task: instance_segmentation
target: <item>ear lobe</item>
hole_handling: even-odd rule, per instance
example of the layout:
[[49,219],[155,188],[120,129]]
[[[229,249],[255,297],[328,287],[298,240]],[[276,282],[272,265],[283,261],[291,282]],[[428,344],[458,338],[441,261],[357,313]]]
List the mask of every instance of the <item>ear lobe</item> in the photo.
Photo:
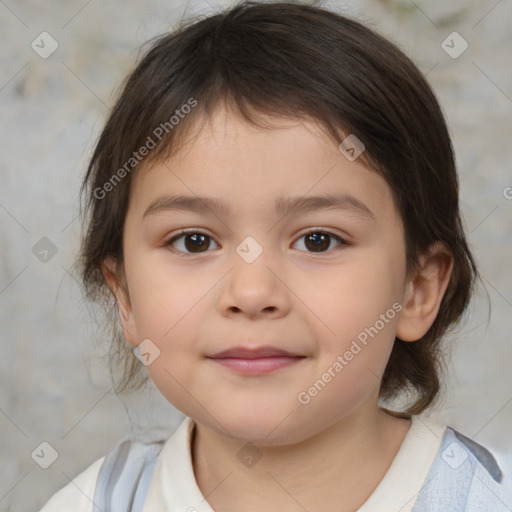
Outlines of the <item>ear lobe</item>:
[[[102,272],[107,284],[114,295],[116,299],[119,314],[125,338],[131,345],[138,346],[138,340],[136,326],[123,268],[113,257],[107,255],[101,266]],[[124,275],[119,276],[120,272]]]
[[415,341],[424,336],[434,322],[439,310],[442,299],[447,289],[453,267],[453,255],[447,246],[440,241],[431,246],[427,255],[420,258],[420,269],[416,274],[407,284],[403,307],[397,329],[396,337],[404,341]]

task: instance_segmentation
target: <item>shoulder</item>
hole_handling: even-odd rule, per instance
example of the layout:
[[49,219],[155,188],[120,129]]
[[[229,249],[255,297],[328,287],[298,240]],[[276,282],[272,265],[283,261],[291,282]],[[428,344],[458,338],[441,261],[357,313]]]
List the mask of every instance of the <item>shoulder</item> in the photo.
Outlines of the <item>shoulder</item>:
[[105,456],[97,460],[64,487],[55,493],[39,512],[61,512],[66,509],[74,512],[93,512],[111,510],[129,510],[132,505],[142,506],[143,501],[156,459],[165,441],[163,440],[148,442],[127,439],[120,442]]
[[128,439],[120,443],[107,454],[100,469],[94,494],[95,511],[109,511],[142,510],[148,488],[157,459],[165,440],[146,442]]
[[451,427],[447,427],[444,433],[441,445],[421,491],[414,511],[418,512],[434,510],[463,510],[469,512],[484,510],[491,510],[495,512],[510,511],[507,501],[503,472],[493,454],[485,447],[459,432]]
[[94,462],[64,487],[56,492],[39,512],[61,512],[65,510],[72,510],[75,512],[93,512],[93,502],[97,479],[102,465],[106,457],[102,457]]

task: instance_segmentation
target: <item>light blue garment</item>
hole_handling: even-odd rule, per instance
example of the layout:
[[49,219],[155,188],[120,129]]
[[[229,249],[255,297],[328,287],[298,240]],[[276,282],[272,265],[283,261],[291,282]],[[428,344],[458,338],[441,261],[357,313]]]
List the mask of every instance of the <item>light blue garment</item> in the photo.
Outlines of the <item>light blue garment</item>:
[[413,512],[512,512],[510,493],[506,493],[503,483],[503,475],[495,459],[487,449],[449,427],[445,431],[442,443],[416,502]]
[[93,512],[142,512],[151,477],[155,466],[157,457],[164,444],[164,440],[152,443],[143,443],[125,439],[107,454],[100,469],[95,489]]
[[[495,459],[487,449],[449,427],[445,431],[442,443],[416,502],[412,512],[512,512],[511,500],[505,497],[505,490],[502,483],[503,475]],[[157,458],[166,440],[148,444],[126,440],[118,445],[106,456],[99,473],[94,498],[94,512],[142,512],[143,506]],[[410,460],[411,468],[415,460]]]

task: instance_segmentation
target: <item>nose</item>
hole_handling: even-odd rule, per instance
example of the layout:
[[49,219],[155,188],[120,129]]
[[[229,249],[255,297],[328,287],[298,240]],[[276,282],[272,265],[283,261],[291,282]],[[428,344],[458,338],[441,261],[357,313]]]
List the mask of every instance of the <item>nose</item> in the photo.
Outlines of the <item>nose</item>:
[[272,258],[264,255],[265,251],[254,261],[250,264],[237,254],[232,257],[232,269],[226,277],[222,291],[218,301],[218,308],[223,316],[243,315],[251,319],[256,319],[260,317],[278,318],[287,314],[290,308],[290,292],[285,282],[282,270],[274,262],[272,266]]

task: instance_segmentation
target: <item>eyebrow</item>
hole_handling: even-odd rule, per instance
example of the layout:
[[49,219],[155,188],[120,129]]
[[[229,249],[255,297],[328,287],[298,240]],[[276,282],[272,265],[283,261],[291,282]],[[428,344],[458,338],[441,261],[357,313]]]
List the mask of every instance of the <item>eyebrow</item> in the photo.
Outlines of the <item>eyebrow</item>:
[[[345,194],[324,194],[326,195],[309,196],[278,197],[275,202],[274,209],[277,216],[283,216],[300,213],[304,213],[322,209],[333,209],[350,211],[368,220],[376,220],[374,213],[360,200],[351,195]],[[161,196],[152,201],[144,213],[143,218],[165,211],[191,211],[201,213],[213,212],[217,214],[229,216],[231,212],[227,204],[215,197],[197,196],[174,195],[172,196]]]

